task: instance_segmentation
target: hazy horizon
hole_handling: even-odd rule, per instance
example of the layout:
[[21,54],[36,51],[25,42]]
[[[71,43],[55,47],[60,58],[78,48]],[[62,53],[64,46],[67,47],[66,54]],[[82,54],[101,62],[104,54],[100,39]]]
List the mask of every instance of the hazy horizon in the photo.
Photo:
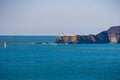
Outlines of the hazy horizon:
[[102,31],[109,29],[112,26],[116,26],[120,25],[120,20],[119,22],[120,14],[119,7],[120,1],[118,0],[0,0],[0,35],[57,35],[61,33],[68,34],[79,34],[83,35],[92,34],[97,34]]

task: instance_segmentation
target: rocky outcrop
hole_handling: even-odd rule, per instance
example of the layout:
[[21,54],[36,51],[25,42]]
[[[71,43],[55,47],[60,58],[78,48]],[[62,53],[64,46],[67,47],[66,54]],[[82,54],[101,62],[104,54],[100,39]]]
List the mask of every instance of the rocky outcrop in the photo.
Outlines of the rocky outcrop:
[[108,32],[110,42],[113,43],[120,43],[120,26],[114,26],[109,29],[108,29],[107,33]]
[[60,43],[65,44],[63,43],[74,44],[80,44],[84,43],[91,44],[95,44],[100,43],[98,44],[103,43],[120,43],[120,26],[114,26],[105,31],[98,33],[100,34],[94,35],[63,35],[63,34],[58,36],[56,40],[55,39],[55,43],[59,43],[58,44]]

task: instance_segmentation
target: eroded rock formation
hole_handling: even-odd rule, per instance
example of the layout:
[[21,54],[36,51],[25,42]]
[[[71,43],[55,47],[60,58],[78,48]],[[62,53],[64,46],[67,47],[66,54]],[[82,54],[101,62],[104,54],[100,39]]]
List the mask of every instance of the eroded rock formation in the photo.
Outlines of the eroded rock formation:
[[120,43],[120,26],[114,26],[105,31],[98,33],[100,34],[94,35],[72,35],[74,36],[68,35],[62,35],[58,36],[56,40],[55,39],[55,43],[59,43],[58,44],[60,43],[65,44],[63,43],[74,44],[82,44],[83,43],[92,44],[96,43],[94,44],[100,43],[98,44],[103,43]]

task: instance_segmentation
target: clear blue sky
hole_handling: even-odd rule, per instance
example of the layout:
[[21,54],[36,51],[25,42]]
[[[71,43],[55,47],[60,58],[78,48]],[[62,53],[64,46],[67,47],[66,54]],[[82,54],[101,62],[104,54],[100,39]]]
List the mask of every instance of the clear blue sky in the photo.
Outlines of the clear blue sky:
[[61,33],[68,34],[95,34],[99,33],[99,32],[107,29],[111,26],[115,26],[120,25],[120,4],[120,0],[0,0],[0,35],[6,35],[4,34],[10,35],[8,34],[19,35],[56,35]]

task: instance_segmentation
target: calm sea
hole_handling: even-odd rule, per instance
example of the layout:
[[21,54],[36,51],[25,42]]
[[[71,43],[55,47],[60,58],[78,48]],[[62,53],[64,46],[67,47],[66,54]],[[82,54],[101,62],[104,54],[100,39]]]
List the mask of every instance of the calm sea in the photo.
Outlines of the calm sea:
[[[120,80],[120,44],[67,44],[69,45],[62,44],[56,45],[58,44],[54,44],[54,39],[55,41],[56,36],[1,36],[0,39],[0,80]],[[49,42],[49,44],[32,44],[36,42]],[[7,48],[3,48],[3,43],[5,40],[7,44]]]

